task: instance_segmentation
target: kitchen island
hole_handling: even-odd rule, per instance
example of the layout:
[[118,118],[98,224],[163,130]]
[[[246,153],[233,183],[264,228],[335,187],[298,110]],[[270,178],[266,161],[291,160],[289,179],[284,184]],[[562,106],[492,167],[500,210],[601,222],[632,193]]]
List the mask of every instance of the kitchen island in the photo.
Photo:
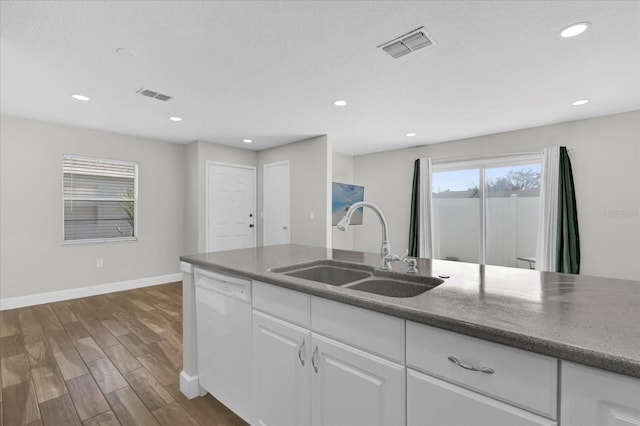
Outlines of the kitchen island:
[[[296,245],[284,245],[222,252],[181,256],[184,275],[184,370],[180,381],[184,383],[183,393],[194,397],[193,384],[198,374],[196,354],[197,340],[193,275],[194,267],[242,278],[309,297],[319,306],[331,302],[336,309],[346,305],[358,308],[361,312],[374,312],[406,324],[406,353],[404,343],[398,358],[382,353],[383,358],[395,360],[409,371],[412,365],[419,371],[430,370],[428,366],[421,368],[419,359],[410,363],[411,352],[419,349],[421,333],[446,333],[442,339],[457,339],[468,336],[481,342],[492,342],[498,350],[505,347],[550,358],[550,366],[566,360],[566,368],[549,371],[549,381],[557,379],[561,370],[569,372],[572,365],[594,367],[594,371],[611,372],[628,382],[632,408],[635,400],[635,409],[624,414],[625,418],[639,419],[640,393],[640,296],[640,282],[482,265],[440,260],[418,259],[417,267],[421,276],[446,277],[442,284],[415,297],[399,298],[378,295],[294,277],[271,271],[286,266],[328,259],[377,267],[381,258],[378,254]],[[544,408],[503,397],[500,392],[491,390],[484,393],[555,421],[558,408],[553,402]],[[445,370],[426,373],[461,385],[462,390],[473,389],[483,393],[482,385],[467,383],[461,378],[448,378]],[[394,263],[394,271],[404,273],[406,265]],[[406,421],[411,423],[412,413],[407,413]],[[469,366],[463,362],[457,362],[463,369]],[[349,344],[345,336],[338,341]],[[407,394],[407,405],[412,401],[411,396]],[[417,342],[412,350],[411,338]],[[385,350],[373,351],[378,355]]]

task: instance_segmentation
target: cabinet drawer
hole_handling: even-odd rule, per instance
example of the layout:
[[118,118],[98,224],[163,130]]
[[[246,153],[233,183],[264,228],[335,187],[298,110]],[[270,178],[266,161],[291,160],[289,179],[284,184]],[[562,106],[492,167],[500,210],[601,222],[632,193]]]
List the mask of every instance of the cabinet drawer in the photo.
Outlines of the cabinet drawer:
[[311,328],[315,331],[348,344],[371,352],[404,365],[405,355],[405,321],[395,317],[346,304],[312,296],[311,301]]
[[[432,327],[407,321],[407,365],[438,377],[553,419],[557,419],[557,397],[558,361],[553,358]],[[493,370],[491,374],[466,369],[464,367],[487,367]],[[451,357],[457,359],[461,365],[452,362]]]
[[310,303],[310,296],[306,294],[292,290],[265,283],[253,281],[253,308],[272,315],[278,318],[286,320],[309,329],[310,317],[309,319]]
[[556,422],[463,388],[407,368],[407,426],[421,426],[427,424],[441,426],[458,426],[463,425],[486,426],[555,426]]

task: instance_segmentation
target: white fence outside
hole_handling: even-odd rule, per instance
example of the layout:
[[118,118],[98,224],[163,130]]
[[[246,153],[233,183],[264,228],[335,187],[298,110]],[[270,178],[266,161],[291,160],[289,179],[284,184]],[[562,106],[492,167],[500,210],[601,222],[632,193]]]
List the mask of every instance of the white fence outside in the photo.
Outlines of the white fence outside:
[[[487,235],[486,252],[486,264],[495,265],[529,268],[529,263],[518,259],[518,257],[535,258],[538,226],[539,207],[539,197],[520,197],[512,195],[498,198],[490,197],[486,199],[486,231]],[[449,259],[478,263],[479,259],[479,238],[480,233],[479,198],[433,198],[434,217],[434,258]]]

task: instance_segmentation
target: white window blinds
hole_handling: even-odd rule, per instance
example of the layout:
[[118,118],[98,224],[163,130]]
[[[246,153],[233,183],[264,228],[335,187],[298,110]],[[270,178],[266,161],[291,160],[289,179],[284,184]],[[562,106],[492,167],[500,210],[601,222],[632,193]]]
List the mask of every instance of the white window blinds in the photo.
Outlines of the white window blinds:
[[136,235],[137,211],[137,163],[129,162],[63,155],[64,242],[76,241],[134,239]]

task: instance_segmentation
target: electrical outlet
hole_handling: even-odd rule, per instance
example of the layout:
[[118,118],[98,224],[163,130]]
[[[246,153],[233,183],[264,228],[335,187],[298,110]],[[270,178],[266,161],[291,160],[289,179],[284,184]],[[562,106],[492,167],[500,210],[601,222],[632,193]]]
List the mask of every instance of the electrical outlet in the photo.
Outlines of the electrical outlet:
[[310,220],[315,220],[315,214],[312,210],[309,215]]
[[104,264],[103,259],[104,258],[96,258],[96,267],[98,268],[102,268]]

